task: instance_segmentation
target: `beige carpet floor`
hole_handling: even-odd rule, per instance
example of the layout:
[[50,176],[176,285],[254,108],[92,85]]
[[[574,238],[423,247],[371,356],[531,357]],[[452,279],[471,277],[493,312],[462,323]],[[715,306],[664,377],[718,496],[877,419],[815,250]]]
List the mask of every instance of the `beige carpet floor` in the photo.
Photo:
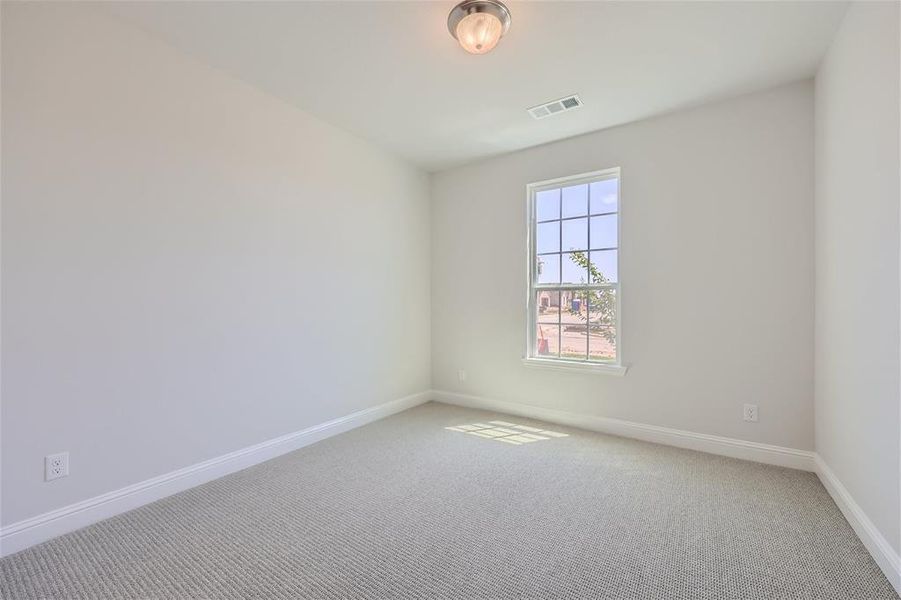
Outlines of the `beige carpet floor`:
[[5,599],[144,598],[160,599],[313,598],[532,598],[751,599],[796,598],[871,599],[897,597],[815,475],[530,421],[525,419],[430,403],[171,497],[3,559],[0,564],[0,596]]

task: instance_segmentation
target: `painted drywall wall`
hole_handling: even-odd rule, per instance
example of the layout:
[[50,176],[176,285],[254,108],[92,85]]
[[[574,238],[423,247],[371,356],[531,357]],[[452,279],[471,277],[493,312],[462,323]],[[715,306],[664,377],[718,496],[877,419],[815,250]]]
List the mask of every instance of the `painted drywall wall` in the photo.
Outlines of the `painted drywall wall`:
[[[7,524],[333,418],[429,388],[429,229],[428,176],[349,134],[317,120],[82,4],[2,4],[2,523]],[[44,484],[43,456],[65,450],[71,453],[71,476]]]
[[[432,380],[437,389],[808,450],[813,449],[813,84],[808,81],[514,153],[432,176]],[[526,342],[526,187],[527,183],[617,166],[622,167],[621,226],[622,346],[624,363],[631,367],[625,377],[539,370],[521,364]],[[759,404],[759,423],[742,420],[742,403]],[[457,378],[460,368],[468,373],[464,383]]]
[[899,316],[899,195],[899,4],[861,2],[852,4],[816,76],[815,129],[816,166],[815,235],[816,240],[815,413],[816,449],[895,551],[899,551]]

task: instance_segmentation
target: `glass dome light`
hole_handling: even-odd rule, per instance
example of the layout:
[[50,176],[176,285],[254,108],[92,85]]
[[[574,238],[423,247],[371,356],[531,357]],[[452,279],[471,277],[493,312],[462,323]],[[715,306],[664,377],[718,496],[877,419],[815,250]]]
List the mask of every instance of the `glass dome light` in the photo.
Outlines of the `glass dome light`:
[[448,30],[467,52],[474,54],[485,54],[494,48],[509,28],[511,20],[510,12],[505,5],[497,0],[464,0],[451,11],[448,18]]

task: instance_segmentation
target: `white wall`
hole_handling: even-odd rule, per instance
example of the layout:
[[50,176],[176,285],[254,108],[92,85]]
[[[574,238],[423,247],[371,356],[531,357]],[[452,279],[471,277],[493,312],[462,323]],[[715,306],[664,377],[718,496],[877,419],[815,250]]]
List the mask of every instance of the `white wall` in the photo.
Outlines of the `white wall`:
[[[429,388],[429,225],[427,176],[377,149],[178,52],[140,32],[83,6],[4,3],[2,9],[2,304],[2,523],[6,524],[361,409]],[[42,482],[43,455],[64,450],[71,452],[71,476],[51,483]]]
[[816,450],[897,553],[899,549],[899,315],[899,131],[899,7],[898,3],[853,3],[820,68],[816,80],[816,386]]
[[[432,380],[436,389],[810,450],[813,446],[813,84],[805,82],[525,150],[432,176]],[[622,167],[622,225],[621,260],[623,360],[632,367],[625,377],[537,370],[521,365],[526,333],[526,183],[616,166]],[[759,404],[759,423],[741,420],[743,402]],[[456,370],[466,369],[468,380],[459,383]]]

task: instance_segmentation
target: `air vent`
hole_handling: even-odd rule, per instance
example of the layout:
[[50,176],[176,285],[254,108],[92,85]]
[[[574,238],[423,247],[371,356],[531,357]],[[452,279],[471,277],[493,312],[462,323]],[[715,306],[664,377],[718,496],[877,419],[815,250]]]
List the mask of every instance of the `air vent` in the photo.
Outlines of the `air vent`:
[[578,95],[573,95],[527,109],[530,115],[536,119],[541,119],[551,115],[574,109],[583,105]]

